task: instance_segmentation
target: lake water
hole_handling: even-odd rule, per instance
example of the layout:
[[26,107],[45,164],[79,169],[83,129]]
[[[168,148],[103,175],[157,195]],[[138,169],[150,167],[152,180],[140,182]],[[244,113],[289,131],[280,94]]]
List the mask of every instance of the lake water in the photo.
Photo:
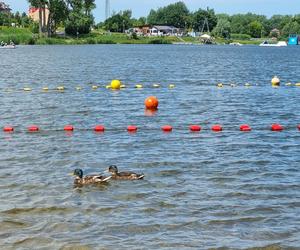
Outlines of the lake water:
[[[296,127],[300,122],[299,100],[300,88],[283,86],[279,88],[272,88],[269,81],[275,74],[284,82],[300,82],[300,47],[264,48],[253,46],[234,47],[228,46],[136,45],[94,45],[88,46],[21,46],[14,50],[0,50],[0,118],[0,126],[13,125],[16,132],[9,134],[0,131],[0,249],[189,249],[266,247],[272,245],[284,248],[300,247],[300,134]],[[73,187],[73,180],[68,174],[78,167],[89,173],[102,173],[110,164],[117,164],[120,169],[144,173],[146,177],[143,181],[112,181],[106,186],[91,186],[78,189]],[[144,111],[144,99],[150,95],[156,95],[160,101],[159,112],[150,115]],[[111,91],[102,87],[115,78],[122,80],[129,87],[120,91]],[[270,132],[271,123],[281,123],[286,129],[282,132]],[[95,124],[103,124],[107,128],[104,134],[95,133],[91,130]],[[201,133],[191,133],[187,127],[191,124],[199,124],[203,127]],[[220,133],[210,132],[212,124],[222,124],[225,130]],[[47,86],[52,90],[61,84],[67,89],[63,92],[53,91],[43,92],[42,88]],[[38,133],[27,133],[27,127],[35,123],[42,130]],[[173,133],[163,133],[159,127],[170,123],[174,128]],[[216,82],[236,83],[237,87],[216,88]],[[244,123],[251,125],[252,131],[248,133],[239,132],[239,126]],[[127,134],[126,127],[131,124],[137,125],[139,129],[135,134]],[[74,133],[64,133],[63,126],[71,123],[75,128]],[[134,89],[136,83],[144,83],[145,89]],[[161,83],[161,88],[152,88],[152,83]],[[98,90],[92,90],[92,85],[102,85]],[[23,92],[24,87],[33,88],[30,92]],[[176,84],[175,89],[169,89],[168,84]],[[76,91],[75,86],[82,86],[82,91]],[[247,82],[252,86],[247,88],[243,85]]]

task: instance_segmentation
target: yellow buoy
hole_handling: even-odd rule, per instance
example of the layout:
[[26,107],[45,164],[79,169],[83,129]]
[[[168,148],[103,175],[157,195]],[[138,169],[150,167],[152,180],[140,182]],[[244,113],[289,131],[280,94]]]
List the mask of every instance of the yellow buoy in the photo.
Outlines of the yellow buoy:
[[22,90],[27,91],[31,91],[32,89],[28,87],[26,87]]
[[175,88],[175,85],[174,84],[170,84],[169,87],[170,88]]
[[139,84],[135,85],[135,88],[143,88],[143,85],[142,84]]
[[300,87],[300,83],[296,83],[295,86]]
[[218,88],[222,88],[223,87],[223,83],[218,83],[217,86]]
[[154,89],[155,88],[159,88],[160,86],[160,84],[153,84]]
[[63,86],[59,86],[58,85],[57,90],[62,91],[66,90],[65,89],[65,87]]
[[94,85],[92,87],[93,91],[94,90],[98,89],[98,86]]
[[43,87],[42,91],[43,90],[44,91],[48,91],[50,89],[47,87]]
[[274,76],[271,81],[272,85],[275,86],[279,86],[280,84],[280,79],[276,76]]
[[121,85],[121,81],[119,80],[112,80],[111,83],[111,88],[114,89],[120,89]]

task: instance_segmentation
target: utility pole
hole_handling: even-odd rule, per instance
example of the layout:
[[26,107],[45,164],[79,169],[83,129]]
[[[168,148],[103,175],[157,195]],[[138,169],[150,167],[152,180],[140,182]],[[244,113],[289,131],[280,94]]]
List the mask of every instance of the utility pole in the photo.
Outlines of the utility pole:
[[105,17],[107,20],[110,16],[110,0],[106,0],[105,5]]

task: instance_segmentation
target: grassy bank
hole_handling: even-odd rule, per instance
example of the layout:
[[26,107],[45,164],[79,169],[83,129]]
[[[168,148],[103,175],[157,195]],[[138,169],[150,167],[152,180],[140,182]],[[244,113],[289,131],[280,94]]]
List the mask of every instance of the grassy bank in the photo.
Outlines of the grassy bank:
[[35,42],[36,37],[29,29],[21,28],[16,28],[4,27],[0,26],[0,41],[5,41],[3,42],[8,43],[10,42],[10,40],[14,42],[16,44],[34,44]]
[[[40,37],[36,34],[33,34],[29,29],[21,28],[4,27],[0,27],[0,41],[3,41],[7,43],[11,40],[16,44],[28,45],[32,45],[37,44],[37,45],[60,44],[68,45],[85,44],[169,44],[181,42],[194,43],[199,43],[199,39],[190,37],[176,38],[178,37],[133,37],[129,35],[121,33],[109,33],[101,31],[93,31],[91,34],[77,37],[64,36],[62,37],[53,37],[49,38],[45,37]],[[224,44],[232,42],[238,42],[242,44],[259,44],[262,40],[234,40],[216,39],[217,44]]]
[[0,27],[0,40],[9,43],[11,39],[15,44],[27,45],[31,45],[38,44],[36,45],[59,44],[73,45],[78,44],[171,44],[174,42],[179,42],[178,38],[174,37],[169,37],[157,38],[153,37],[149,38],[143,37],[139,37],[135,39],[128,35],[120,33],[103,33],[95,31],[90,34],[77,37],[65,36],[61,37],[58,36],[49,38],[45,37],[40,37],[36,34],[34,34],[28,29],[22,28]]

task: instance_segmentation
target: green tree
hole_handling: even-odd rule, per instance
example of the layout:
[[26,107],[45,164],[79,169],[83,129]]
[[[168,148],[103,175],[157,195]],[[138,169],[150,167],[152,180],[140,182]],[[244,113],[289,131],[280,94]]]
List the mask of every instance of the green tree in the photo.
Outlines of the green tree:
[[151,9],[149,14],[147,18],[147,20],[148,24],[152,25],[156,24],[160,24],[158,23],[157,12],[155,10]]
[[95,0],[67,0],[68,12],[68,17],[66,22],[65,23],[65,29],[66,33],[71,35],[88,34],[94,22],[94,18],[91,12],[96,7],[95,2]]
[[188,22],[189,11],[184,2],[176,2],[178,3],[171,4],[165,7],[161,8],[159,8],[156,12],[155,10],[151,10],[149,14],[147,19],[149,24],[172,25],[176,27],[183,28],[187,26]]
[[10,18],[8,14],[6,13],[4,13],[0,12],[0,26],[10,25]]
[[146,19],[145,17],[141,17],[138,19],[132,18],[131,20],[132,24],[134,27],[141,26],[145,25],[146,23]]
[[49,15],[48,19],[47,28],[48,36],[49,36],[53,35],[56,31],[59,24],[63,23],[67,18],[68,16],[68,12],[67,5],[64,1],[60,0],[48,0],[47,6],[49,10]]
[[123,32],[127,29],[133,26],[133,22],[131,18],[132,13],[131,10],[124,10],[126,11],[122,11],[117,14],[113,14],[111,17],[106,20],[105,19],[104,25],[105,29],[114,32]]
[[284,26],[290,22],[292,18],[292,16],[288,15],[273,15],[268,21],[270,29],[271,30],[276,28],[277,29],[282,30]]
[[260,38],[263,30],[263,26],[262,26],[261,22],[257,21],[252,21],[248,26],[249,31],[248,32],[249,35],[255,38]]
[[294,21],[291,21],[285,25],[282,30],[282,35],[286,37],[290,34],[300,34],[300,24],[298,22]]
[[222,18],[218,19],[218,22],[216,26],[213,30],[213,34],[216,36],[226,38],[230,38],[231,29],[230,22],[225,18]]
[[[260,37],[261,33],[259,35],[255,33],[257,30],[258,26],[262,25],[261,30],[261,32],[269,33],[270,32],[270,28],[268,26],[268,21],[265,15],[257,15],[252,13],[248,13],[246,14],[237,14],[230,17],[231,27],[231,29],[232,33],[241,34],[246,34],[251,35],[255,34],[255,37]],[[254,22],[258,22],[261,24],[256,23]]]
[[197,31],[203,31],[205,32],[212,31],[217,24],[218,21],[214,11],[213,9],[207,8],[206,10],[202,9],[200,9],[193,14],[193,23],[192,25],[194,30]]

